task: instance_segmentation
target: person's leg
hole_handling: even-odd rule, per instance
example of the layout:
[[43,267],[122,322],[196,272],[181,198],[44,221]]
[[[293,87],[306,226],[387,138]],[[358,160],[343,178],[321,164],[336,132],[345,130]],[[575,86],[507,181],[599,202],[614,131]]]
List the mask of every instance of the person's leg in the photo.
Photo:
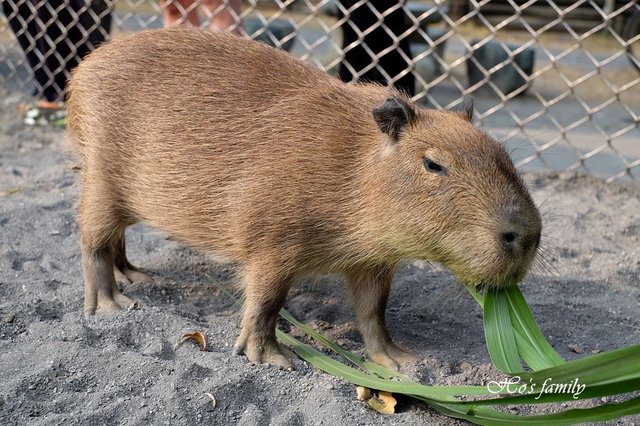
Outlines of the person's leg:
[[84,0],[67,0],[66,5],[58,10],[57,25],[62,26],[62,34],[55,44],[56,54],[62,61],[63,65],[55,73],[55,86],[63,89],[61,100],[66,92],[66,82],[70,76],[72,71],[80,62],[83,58],[105,40],[110,28],[110,9],[104,0],[99,0],[88,3]]
[[60,34],[55,28],[51,28],[47,31],[58,38],[54,39],[54,57],[60,61],[60,66],[54,70],[55,87],[60,89],[59,98],[63,101],[65,94],[66,84],[71,72],[79,63],[81,59],[80,51],[87,41],[87,32],[91,30],[90,26],[84,28],[82,16],[88,15],[88,11],[91,6],[83,0],[67,0],[61,8],[57,10],[57,23],[51,26],[60,28]]
[[111,7],[103,0],[97,0],[87,3],[86,0],[68,0],[68,6],[59,14],[59,22],[67,29],[65,46],[68,46],[68,52],[64,47],[65,58],[69,58],[66,62],[66,77],[68,77],[72,71],[85,56],[105,41],[110,31],[111,15]]
[[[398,89],[410,95],[414,94],[415,79],[412,73],[406,71],[412,64],[403,58],[403,52],[407,59],[411,58],[408,41],[406,37],[399,41],[399,47],[381,56],[381,53],[394,44],[394,39],[404,33],[408,27],[405,20],[405,13],[400,7],[385,15],[390,8],[397,7],[398,2],[389,0],[379,0],[381,1],[364,3],[350,11],[350,19],[342,25],[344,39],[345,59],[357,75],[344,63],[340,67],[340,78],[344,81],[351,81],[357,78],[362,81],[376,82],[385,85],[391,83]],[[342,4],[348,9],[359,3],[355,0],[342,0]],[[359,39],[359,34],[366,33],[362,39],[363,45],[349,48],[350,44]],[[370,67],[377,59],[378,67]],[[389,31],[395,36],[390,36]],[[404,73],[403,77],[397,77]]]
[[15,0],[6,0],[1,2],[3,14],[7,19],[8,23],[25,55],[30,66],[32,68],[37,64],[38,58],[34,51],[34,20],[36,16],[36,9],[31,1]]
[[[18,42],[26,57],[28,63],[34,74],[35,85],[33,93],[33,96],[38,99],[37,106],[43,108],[57,108],[60,104],[55,99],[49,100],[44,97],[44,88],[49,86],[52,78],[51,74],[44,65],[43,57],[46,53],[46,49],[42,50],[42,46],[41,40],[45,33],[38,12],[38,0],[20,0],[16,1],[12,0],[6,0],[2,2],[2,10]],[[53,98],[56,96],[52,95],[49,97]]]
[[241,35],[241,31],[242,25],[240,16],[241,0],[202,0],[202,5],[206,8],[205,13],[209,22],[209,27],[213,30],[229,31],[237,35]]
[[[358,43],[361,34],[371,25],[371,21],[376,22],[375,17],[369,8],[366,4],[352,9],[358,0],[341,0],[342,5],[349,11],[348,18],[342,25],[343,40],[342,47],[344,51],[344,59],[339,68],[339,75],[340,79],[346,82],[358,81],[363,79],[363,70],[369,66],[374,60],[362,43]],[[375,78],[368,80],[373,81],[379,81],[374,69],[374,74]],[[346,16],[339,12],[339,18],[342,19]]]
[[[86,39],[83,38],[83,43],[79,44],[78,49],[78,56],[82,59],[88,54],[108,39],[111,30],[113,5],[112,1],[104,0],[92,0],[89,8],[82,8],[83,11],[79,18],[80,25],[87,33]],[[82,3],[86,3],[82,0],[73,0]]]
[[[415,95],[415,77],[412,72],[413,66],[408,37],[406,36],[399,41],[399,47],[380,57],[380,66],[391,79],[391,81],[397,89],[404,92],[410,96]],[[384,24],[393,34],[393,38],[381,27],[379,37],[381,45],[379,52],[392,45],[398,38],[406,32],[409,27],[406,20],[405,12],[402,8],[398,8],[384,17]],[[398,4],[397,1],[381,1],[378,7],[379,12],[382,13]]]
[[175,25],[187,25],[200,26],[200,19],[195,2],[195,0],[161,0],[160,3],[163,9],[164,26],[169,27]]
[[35,47],[40,58],[34,69],[34,73],[40,89],[37,97],[44,98],[45,102],[41,102],[43,108],[55,108],[63,100],[64,86],[64,79],[59,76],[60,73],[65,74],[65,59],[69,54],[69,46],[65,41],[65,35],[66,29],[63,22],[59,22],[60,14],[65,15],[66,4],[65,0],[56,0],[46,1],[38,0],[34,2],[38,17],[35,21]]

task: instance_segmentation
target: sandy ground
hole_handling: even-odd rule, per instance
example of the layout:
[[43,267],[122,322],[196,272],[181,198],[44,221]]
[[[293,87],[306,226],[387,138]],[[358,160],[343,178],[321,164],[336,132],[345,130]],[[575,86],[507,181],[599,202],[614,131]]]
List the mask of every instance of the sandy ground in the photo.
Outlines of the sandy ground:
[[[210,424],[275,425],[460,424],[410,400],[401,398],[395,416],[381,416],[356,400],[354,387],[295,360],[296,371],[287,372],[266,366],[251,366],[244,357],[232,355],[231,347],[238,332],[239,310],[204,274],[223,285],[232,285],[232,270],[172,241],[154,229],[136,225],[127,233],[131,259],[155,275],[153,285],[131,284],[123,287],[125,293],[143,303],[140,310],[85,320],[82,311],[82,285],[77,226],[74,219],[74,202],[78,189],[63,152],[62,132],[23,127],[15,110],[17,98],[0,90],[0,424]],[[579,345],[586,354],[640,342],[640,183],[606,185],[591,177],[546,174],[526,175],[545,214],[544,267],[539,267],[521,286],[543,330],[564,358],[577,358],[568,345]],[[480,310],[446,270],[418,262],[404,266],[397,274],[388,311],[388,324],[398,343],[414,351],[422,361],[405,369],[409,375],[429,384],[482,384],[501,375],[491,368],[484,343]],[[299,283],[291,293],[286,307],[300,319],[318,328],[347,348],[358,351],[362,346],[341,281],[335,277]],[[206,333],[210,350],[202,352],[189,342],[175,351],[173,345],[183,333],[200,330]],[[619,420],[618,424],[640,424],[640,415]],[[215,410],[205,392],[210,392],[218,400]]]

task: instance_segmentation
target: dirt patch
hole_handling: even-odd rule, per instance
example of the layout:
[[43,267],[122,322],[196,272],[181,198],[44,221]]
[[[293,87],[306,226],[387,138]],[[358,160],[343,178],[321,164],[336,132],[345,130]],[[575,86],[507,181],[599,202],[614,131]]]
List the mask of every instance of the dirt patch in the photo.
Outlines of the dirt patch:
[[[233,283],[233,270],[176,243],[155,230],[139,225],[127,231],[131,259],[155,276],[153,285],[130,284],[123,291],[143,304],[141,310],[85,320],[82,313],[82,285],[77,227],[74,220],[74,205],[78,189],[63,150],[63,133],[23,127],[15,110],[17,100],[1,92],[0,111],[0,224],[0,424],[192,424],[196,421],[211,424],[329,424],[334,425],[460,423],[442,416],[409,399],[400,399],[395,416],[382,417],[356,400],[354,387],[320,372],[296,359],[294,373],[265,366],[250,366],[243,357],[232,355],[231,347],[238,332],[239,310],[204,274],[227,286]],[[563,356],[570,359],[578,357],[568,346],[577,345],[587,353],[640,343],[640,186],[636,183],[607,185],[594,178],[569,174],[526,175],[545,214],[545,242],[539,265],[522,287],[543,331]],[[403,266],[397,273],[388,312],[388,324],[398,343],[416,352],[422,361],[405,369],[409,375],[429,384],[481,384],[502,376],[491,367],[484,343],[480,309],[446,270],[420,261]],[[354,351],[363,348],[341,280],[332,276],[300,282],[291,292],[287,305],[292,313]],[[188,343],[173,351],[173,343],[186,331],[203,330],[209,339],[209,352],[201,352]],[[639,416],[619,420],[621,425],[640,421]],[[215,410],[205,392],[210,392],[218,400]],[[549,407],[538,407],[534,412],[546,412]]]

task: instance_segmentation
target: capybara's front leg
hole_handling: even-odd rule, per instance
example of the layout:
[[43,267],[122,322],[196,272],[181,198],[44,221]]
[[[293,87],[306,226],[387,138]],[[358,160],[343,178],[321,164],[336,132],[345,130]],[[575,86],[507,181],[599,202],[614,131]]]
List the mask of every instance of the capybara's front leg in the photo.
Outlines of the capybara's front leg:
[[357,322],[365,344],[367,354],[370,358],[374,362],[392,369],[397,370],[398,364],[415,361],[414,356],[399,348],[393,343],[385,324],[385,311],[391,285],[394,268],[389,266],[382,266],[363,270],[353,271],[347,274],[348,289],[353,302],[356,313]]
[[282,352],[276,340],[275,331],[278,314],[284,303],[292,281],[290,277],[281,277],[278,273],[267,268],[259,269],[253,266],[245,269],[243,275],[245,290],[245,302],[241,332],[234,349],[236,354],[245,354],[249,361],[256,364],[265,363],[278,366],[285,369],[292,369],[292,364]]

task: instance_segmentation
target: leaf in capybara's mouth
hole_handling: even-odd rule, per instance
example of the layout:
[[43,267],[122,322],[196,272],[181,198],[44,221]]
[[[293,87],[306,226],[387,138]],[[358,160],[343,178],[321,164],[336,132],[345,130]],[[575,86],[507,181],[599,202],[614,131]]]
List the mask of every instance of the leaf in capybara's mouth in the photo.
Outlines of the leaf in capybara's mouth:
[[384,391],[380,391],[377,396],[371,397],[367,402],[368,405],[375,410],[383,414],[393,414],[395,411],[395,406],[397,402],[395,398],[388,392]]
[[196,342],[200,347],[200,351],[205,351],[207,347],[206,339],[203,333],[198,331],[199,332],[186,333],[178,340],[174,346],[174,350],[180,347],[184,342],[188,340],[192,340]]

